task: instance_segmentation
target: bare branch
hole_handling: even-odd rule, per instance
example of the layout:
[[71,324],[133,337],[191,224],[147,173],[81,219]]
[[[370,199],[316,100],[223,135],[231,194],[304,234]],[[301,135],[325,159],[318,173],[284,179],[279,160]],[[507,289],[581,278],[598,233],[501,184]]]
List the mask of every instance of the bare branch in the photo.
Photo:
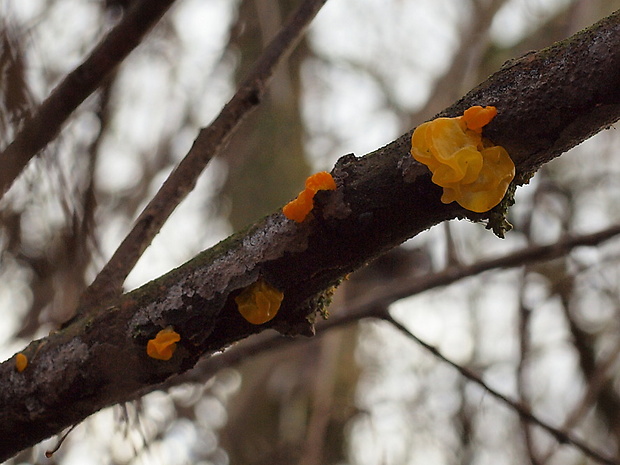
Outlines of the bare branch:
[[[280,350],[289,345],[300,341],[278,335],[262,334],[254,338],[232,348],[221,354],[202,361],[193,369],[184,374],[175,376],[158,386],[153,386],[139,394],[143,395],[156,389],[165,389],[187,382],[204,383],[222,368],[234,366],[258,354],[273,350]],[[476,275],[489,270],[511,268],[550,260],[567,255],[572,249],[582,246],[595,246],[620,234],[620,224],[596,233],[577,237],[566,238],[551,246],[530,247],[499,258],[460,268],[464,271],[469,269],[469,274],[455,274],[459,279]],[[421,341],[407,330],[407,334],[440,359],[454,367],[467,378],[475,382],[492,395],[515,411],[525,422],[540,426],[554,436],[560,444],[568,443],[579,449],[585,454],[600,462],[618,464],[570,435],[567,430],[572,424],[567,422],[562,428],[553,427],[532,413],[526,405],[508,398],[487,385],[480,378],[468,369],[448,360],[433,347]],[[357,322],[365,318],[378,318],[393,322],[392,318],[387,311],[387,303],[392,303],[384,295],[369,300],[360,306],[350,305],[320,325],[317,335],[322,335],[329,331]],[[425,280],[426,286],[419,286],[415,292],[420,293],[448,283],[444,281],[443,273],[438,273]],[[613,360],[617,357],[612,350]]]
[[556,439],[560,444],[569,444],[578,449],[586,455],[600,463],[610,465],[619,465],[617,461],[604,455],[591,447],[581,440],[574,437],[567,431],[563,431],[542,420],[536,416],[528,409],[520,403],[497,391],[485,383],[479,376],[469,369],[458,364],[445,357],[437,348],[421,340],[406,327],[392,317],[387,310],[375,316],[390,323],[411,339],[428,351],[432,353],[438,359],[454,368],[465,378],[478,385],[486,392],[508,406],[517,413],[525,420],[540,427]]
[[451,284],[461,279],[479,274],[490,270],[511,268],[543,261],[550,260],[564,256],[577,246],[595,246],[620,234],[620,223],[595,233],[578,236],[568,236],[553,244],[541,246],[531,246],[507,255],[477,262],[469,265],[451,266],[438,273],[432,274],[416,280],[406,280],[400,283],[396,283],[388,288],[375,292],[370,296],[362,297],[360,302],[352,302],[351,306],[357,312],[363,313],[377,306],[386,306],[396,301],[437,287]]
[[[567,255],[575,248],[585,246],[596,246],[620,234],[620,225],[615,225],[592,234],[565,238],[552,245],[528,247],[495,259],[485,260],[469,265],[452,267],[414,282],[406,276],[400,284],[394,283],[383,294],[372,288],[362,297],[340,309],[326,321],[319,322],[317,326],[318,334],[353,323],[365,318],[373,317],[377,308],[384,308],[401,299],[422,293],[439,287],[448,285],[465,278],[476,276],[488,271],[513,268],[551,260]],[[280,348],[290,343],[299,343],[298,340],[277,335],[262,334],[229,349],[223,353],[201,361],[190,371],[170,378],[163,384],[152,386],[141,392],[138,397],[158,389],[163,390],[187,382],[204,383],[220,369],[233,366],[248,358],[260,353]]]
[[[596,402],[597,398],[601,396],[601,392],[605,389],[612,375],[612,368],[617,363],[620,353],[620,343],[616,343],[614,347],[605,354],[587,383],[587,387],[580,400],[572,410],[568,414],[562,425],[563,430],[571,429],[577,425],[581,421]],[[557,451],[557,447],[551,446],[542,456],[541,463],[547,463]]]
[[228,142],[233,133],[240,123],[260,102],[268,84],[277,66],[294,47],[312,20],[327,0],[305,0],[272,40],[232,98],[224,107],[216,119],[207,127],[202,129],[190,150],[139,216],[132,230],[123,241],[110,260],[98,275],[83,297],[82,307],[87,307],[94,302],[105,300],[117,296],[121,291],[123,282],[158,232],[177,206],[194,188],[198,178],[212,158],[217,155]]
[[14,139],[0,155],[0,198],[4,195],[30,160],[55,138],[68,118],[79,105],[100,86],[113,70],[138,46],[149,31],[172,5],[175,0],[140,0],[130,9],[120,23],[112,29],[104,39],[98,44],[85,61],[69,74],[65,78],[25,123]]

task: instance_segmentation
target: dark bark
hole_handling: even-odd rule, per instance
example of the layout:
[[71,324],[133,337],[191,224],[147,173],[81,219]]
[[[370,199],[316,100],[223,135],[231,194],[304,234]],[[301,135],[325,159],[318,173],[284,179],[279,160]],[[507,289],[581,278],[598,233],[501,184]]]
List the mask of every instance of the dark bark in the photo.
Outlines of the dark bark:
[[[440,202],[441,189],[431,183],[429,170],[410,159],[409,132],[385,147],[358,159],[350,154],[339,160],[333,171],[339,189],[318,194],[313,217],[300,224],[287,220],[278,211],[203,253],[181,267],[127,295],[113,305],[93,311],[52,335],[31,344],[25,351],[31,363],[22,374],[15,371],[13,358],[0,365],[0,461],[107,406],[127,400],[172,375],[190,369],[197,360],[252,334],[272,327],[287,335],[311,335],[314,329],[308,318],[329,301],[329,290],[346,274],[394,246],[437,223],[457,217],[481,219],[488,215],[474,215],[455,204],[445,205]],[[471,105],[496,105],[499,112],[484,134],[495,142],[506,147],[516,163],[519,183],[528,179],[538,167],[618,120],[620,116],[620,11],[591,28],[549,48],[528,55],[509,64],[441,114],[455,117]],[[284,292],[284,300],[278,316],[266,325],[252,326],[239,316],[232,299],[237,291],[256,280],[259,275]],[[167,362],[150,359],[145,352],[146,341],[169,324],[183,337],[173,358]]]

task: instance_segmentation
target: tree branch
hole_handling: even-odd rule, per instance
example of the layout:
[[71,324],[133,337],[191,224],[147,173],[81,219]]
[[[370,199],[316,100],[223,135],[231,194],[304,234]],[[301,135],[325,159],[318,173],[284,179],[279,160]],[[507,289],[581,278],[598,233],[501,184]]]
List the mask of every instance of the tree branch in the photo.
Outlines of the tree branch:
[[[620,225],[615,225],[592,234],[563,238],[554,244],[543,246],[531,246],[503,256],[463,266],[454,266],[416,280],[406,277],[400,283],[396,282],[383,292],[373,289],[348,304],[326,320],[318,323],[317,328],[318,333],[345,326],[365,318],[371,318],[375,316],[377,308],[385,308],[399,300],[426,292],[432,289],[452,284],[462,279],[475,276],[489,271],[514,268],[552,260],[565,256],[577,247],[588,246],[597,246],[608,240],[620,235]],[[257,354],[279,348],[298,341],[292,338],[284,338],[279,335],[263,335],[235,346],[216,356],[203,359],[192,369],[184,373],[173,376],[160,385],[150,386],[140,393],[139,397],[155,390],[165,390],[184,383],[205,383],[220,369],[237,365],[244,360]]]
[[108,34],[95,48],[84,62],[65,77],[48,98],[42,103],[33,116],[27,119],[13,141],[4,150],[0,156],[0,198],[3,196],[30,160],[55,138],[70,115],[88,96],[94,92],[109,75],[141,42],[148,32],[172,5],[175,0],[140,0],[130,9],[120,23],[111,30]]
[[[399,243],[440,222],[460,216],[480,220],[489,214],[474,215],[453,204],[440,203],[441,189],[431,182],[429,170],[413,161],[409,153],[410,131],[394,142],[360,159],[350,154],[339,160],[333,171],[338,190],[318,192],[313,217],[298,225],[276,212],[201,254],[186,264],[78,320],[23,350],[31,361],[23,373],[16,372],[14,357],[0,365],[0,437],[9,438],[0,450],[0,460],[55,433],[106,406],[125,401],[148,386],[161,383],[171,375],[189,370],[199,359],[253,334],[271,327],[287,335],[312,334],[313,326],[308,318],[328,303],[331,291],[343,276]],[[441,114],[454,117],[471,105],[496,105],[499,113],[484,135],[507,148],[516,163],[519,181],[524,182],[538,167],[614,122],[620,117],[620,11],[561,43],[510,63]],[[265,325],[252,326],[237,313],[234,296],[241,290],[261,276],[285,294],[278,316]],[[182,338],[173,358],[164,362],[147,357],[145,345],[160,329],[172,325]]]
[[603,464],[612,465],[618,465],[617,461],[604,455],[591,447],[579,439],[572,436],[569,432],[561,430],[542,420],[533,414],[530,410],[520,403],[497,391],[484,382],[481,378],[472,371],[448,359],[435,347],[421,340],[415,335],[405,326],[393,318],[386,309],[376,316],[390,323],[407,336],[432,354],[441,361],[453,367],[465,378],[481,387],[485,391],[504,404],[508,406],[527,422],[538,426],[549,434],[553,436],[555,440],[561,444],[569,444],[580,450],[587,456]]
[[202,129],[190,150],[139,216],[130,232],[87,290],[82,298],[81,309],[119,295],[124,281],[142,255],[176,207],[194,188],[198,178],[212,158],[224,148],[235,130],[246,116],[260,103],[269,82],[277,66],[294,47],[312,20],[327,0],[305,0],[269,44],[233,97],[224,107],[216,119],[207,127]]
[[[471,277],[492,270],[513,268],[551,260],[565,256],[575,248],[583,246],[596,246],[620,234],[620,225],[615,225],[592,234],[573,237],[566,237],[551,245],[528,247],[495,259],[481,261],[473,264],[439,272],[420,280],[418,285],[398,286],[390,295],[378,295],[373,288],[356,302],[352,302],[344,308],[340,308],[337,314],[318,325],[317,335],[322,335],[334,329],[338,329],[366,318],[378,318],[393,321],[387,310],[390,304],[404,298],[455,282],[465,277]],[[159,386],[152,386],[142,392],[140,396],[157,389],[165,390],[183,383],[193,383],[204,384],[221,369],[235,366],[259,354],[274,350],[280,350],[300,341],[276,335],[264,333],[231,348],[222,354],[202,360],[191,370],[185,373],[171,377]],[[560,429],[546,423],[528,409],[526,405],[510,399],[500,394],[487,385],[480,377],[467,369],[448,360],[433,347],[421,341],[413,334],[412,339],[438,357],[442,361],[454,367],[467,378],[475,382],[488,392],[517,413],[525,422],[544,427],[560,444],[568,443],[579,449],[585,454],[603,463],[616,463],[572,437],[567,431],[573,425],[569,419]],[[603,364],[599,378],[604,375],[605,370],[616,357],[617,351],[612,350],[610,355]],[[580,406],[582,411],[588,404],[587,400],[591,398],[591,391],[584,396]],[[594,385],[598,387],[600,383],[590,383],[589,392]],[[409,278],[405,277],[404,282],[411,282]],[[410,289],[407,296],[405,289]]]
[[406,280],[401,283],[395,283],[386,289],[376,291],[370,296],[362,296],[359,302],[352,302],[351,307],[355,308],[357,312],[363,313],[377,306],[387,306],[401,299],[427,291],[434,288],[451,284],[464,278],[474,276],[490,270],[512,268],[543,261],[547,261],[567,255],[572,249],[582,246],[595,246],[620,234],[620,224],[616,224],[595,233],[577,236],[568,235],[553,244],[540,246],[530,246],[504,256],[483,260],[467,265],[459,265],[451,266],[439,272],[414,280]]

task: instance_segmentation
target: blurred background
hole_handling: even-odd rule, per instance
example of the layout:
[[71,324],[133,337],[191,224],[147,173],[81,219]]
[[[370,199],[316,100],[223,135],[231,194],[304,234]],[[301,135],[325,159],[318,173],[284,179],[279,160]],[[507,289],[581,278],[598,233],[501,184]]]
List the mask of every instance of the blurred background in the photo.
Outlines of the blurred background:
[[[50,460],[42,455],[58,441],[53,438],[7,462],[13,464],[301,464],[306,465],[585,464],[591,461],[570,445],[559,446],[547,433],[520,420],[519,416],[386,322],[364,320],[315,338],[249,354],[242,363],[225,367],[214,376],[147,395],[139,401],[101,411],[76,428]],[[330,169],[340,156],[352,152],[359,156],[384,145],[434,115],[499,68],[504,61],[562,39],[620,8],[618,0],[329,0],[305,38],[275,76],[266,100],[244,123],[221,158],[212,161],[192,195],[182,203],[126,282],[127,291],[155,278],[242,227],[279,208],[298,193],[310,172]],[[200,127],[210,123],[282,22],[301,0],[179,0],[147,39],[75,113],[59,138],[29,167],[0,204],[0,314],[6,331],[0,334],[0,355],[6,360],[34,338],[42,337],[71,316],[78,298],[130,228],[134,218],[189,148]],[[487,384],[527,405],[542,419],[572,432],[606,455],[620,457],[620,242],[612,240],[598,247],[581,247],[554,261],[489,273],[401,300],[391,307],[392,316],[455,362],[478,373]],[[540,244],[552,244],[564,235],[594,232],[619,222],[620,172],[619,134],[613,127],[543,167],[527,187],[520,188],[509,219],[515,227],[503,241],[476,223],[450,222],[427,231],[352,276],[336,293],[332,315],[352,309],[356,300],[458,264],[467,264]],[[0,2],[0,143],[6,147],[23,119],[116,23],[131,0],[25,0]]]

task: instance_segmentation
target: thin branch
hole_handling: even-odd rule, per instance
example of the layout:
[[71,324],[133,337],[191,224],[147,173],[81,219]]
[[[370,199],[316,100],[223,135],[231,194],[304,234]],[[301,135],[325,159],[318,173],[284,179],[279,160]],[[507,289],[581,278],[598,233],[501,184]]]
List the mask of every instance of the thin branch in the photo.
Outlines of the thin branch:
[[594,246],[620,234],[620,223],[592,234],[576,236],[568,235],[554,244],[528,247],[507,255],[477,262],[470,265],[448,267],[442,271],[425,277],[421,279],[404,281],[362,297],[363,301],[351,303],[351,307],[362,313],[379,305],[386,306],[396,301],[425,291],[436,287],[448,285],[461,279],[479,274],[489,270],[501,268],[511,268],[561,257],[570,252],[573,248],[581,246]]
[[469,369],[458,364],[447,358],[435,347],[421,340],[402,324],[392,318],[387,309],[376,316],[390,323],[411,339],[428,351],[441,361],[453,367],[465,378],[478,385],[486,392],[508,406],[520,415],[519,416],[528,422],[536,425],[546,431],[552,436],[561,444],[568,444],[573,446],[578,449],[586,455],[597,462],[609,465],[618,465],[619,462],[612,458],[606,457],[601,453],[592,448],[582,441],[572,436],[569,432],[561,430],[542,420],[536,416],[528,409],[520,403],[497,391],[486,384],[479,376]]
[[[466,378],[479,385],[487,392],[517,412],[523,420],[541,427],[554,437],[561,444],[570,444],[600,463],[618,465],[616,461],[606,457],[566,431],[556,428],[537,417],[521,403],[513,400],[496,391],[471,371],[446,358],[434,347],[422,341],[401,324],[393,319],[389,313],[385,295],[373,300],[369,300],[360,307],[352,306],[341,310],[341,314],[334,317],[320,325],[319,336],[333,329],[342,327],[365,318],[379,318],[391,323],[441,360],[455,368]],[[263,335],[238,345],[222,354],[210,358],[200,363],[188,373],[171,378],[156,388],[165,389],[186,382],[204,382],[216,373],[221,368],[233,366],[259,353],[282,348],[300,341],[278,335]],[[460,277],[472,276],[494,268],[509,268],[539,261],[549,260],[565,255],[575,247],[596,245],[620,233],[620,226],[616,225],[596,233],[562,240],[553,245],[532,247],[492,260],[485,261],[465,267],[460,267],[461,270],[471,270],[470,274]],[[421,285],[416,293],[446,284],[443,271],[424,281],[432,287],[423,290]],[[142,391],[139,395],[144,395],[147,391]]]
[[[589,380],[585,391],[580,400],[569,413],[562,425],[563,430],[571,429],[584,419],[588,411],[592,408],[611,377],[611,370],[618,360],[620,353],[620,342],[617,342],[611,350],[604,356]],[[551,446],[541,458],[541,463],[548,463],[557,450],[557,447]]]
[[[362,315],[354,311],[326,322],[316,336],[322,336],[332,329],[339,328],[368,317],[381,319],[389,322],[443,362],[453,367],[465,378],[477,384],[494,397],[515,411],[523,420],[536,425],[548,432],[561,444],[570,444],[598,462],[610,465],[619,465],[614,459],[606,457],[566,431],[557,428],[542,420],[519,402],[513,400],[490,387],[477,375],[470,370],[446,358],[433,346],[421,340],[403,325],[392,318],[386,308],[376,307]],[[186,374],[175,377],[158,387],[164,390],[182,382],[194,382],[203,383],[216,373],[219,369],[236,365],[252,356],[272,350],[280,350],[293,343],[300,341],[278,335],[262,335],[229,350],[222,354],[208,359]]]
[[[528,408],[531,408],[526,387],[526,378],[525,374],[527,370],[531,347],[530,329],[532,309],[527,305],[525,300],[526,286],[526,278],[528,270],[527,265],[521,269],[518,280],[518,286],[519,290],[518,297],[519,306],[517,315],[518,317],[518,335],[520,348],[519,353],[519,359],[516,370],[516,380],[517,396],[520,403]],[[543,460],[539,460],[535,450],[533,438],[533,430],[532,426],[524,417],[520,417],[521,430],[525,449],[532,465],[541,465],[547,463]],[[523,230],[529,246],[533,243],[532,234],[532,223],[535,212],[540,203],[533,201],[533,208],[528,209],[523,222]],[[545,183],[539,183],[536,188],[534,198],[540,197],[541,191],[541,186]]]
[[260,103],[269,82],[277,66],[295,46],[312,20],[327,0],[305,0],[269,44],[233,97],[224,107],[216,119],[207,127],[201,130],[191,149],[165,182],[137,219],[133,228],[98,275],[83,297],[82,307],[88,307],[92,302],[102,301],[115,296],[121,292],[123,282],[158,232],[177,206],[194,188],[198,178],[209,162],[214,157],[223,149],[242,120]]
[[[526,286],[525,280],[526,272],[524,268],[519,277],[519,297],[518,320],[518,336],[520,345],[519,358],[516,371],[517,393],[520,404],[527,408],[531,408],[526,389],[526,379],[525,375],[531,348],[530,329],[532,309],[524,301]],[[533,430],[530,424],[525,417],[521,417],[521,426],[525,447],[529,460],[532,465],[540,465],[546,462],[543,460],[539,460],[535,451],[533,436]]]
[[[461,279],[475,276],[484,272],[496,269],[507,269],[550,260],[566,255],[574,248],[582,246],[595,246],[620,234],[620,225],[615,225],[592,234],[565,238],[552,245],[528,247],[495,259],[482,261],[470,265],[452,268],[430,275],[424,279],[412,283],[407,277],[405,285],[393,285],[391,290],[380,294],[373,289],[363,297],[341,309],[326,321],[318,322],[318,335],[335,328],[339,328],[366,318],[373,317],[377,308],[384,308],[397,301],[438,287],[451,284]],[[234,366],[254,355],[272,350],[277,350],[290,344],[299,343],[299,340],[277,334],[268,334],[262,333],[231,348],[222,353],[201,361],[190,371],[170,378],[164,383],[149,387],[138,394],[136,398],[156,390],[164,390],[177,385],[188,382],[204,383],[222,368]]]
[[15,138],[0,155],[0,198],[3,196],[31,159],[56,137],[64,124],[76,108],[103,83],[109,75],[141,42],[145,36],[173,4],[175,0],[140,0],[93,50],[83,63],[70,73],[63,80],[40,106],[32,117],[28,118]]

